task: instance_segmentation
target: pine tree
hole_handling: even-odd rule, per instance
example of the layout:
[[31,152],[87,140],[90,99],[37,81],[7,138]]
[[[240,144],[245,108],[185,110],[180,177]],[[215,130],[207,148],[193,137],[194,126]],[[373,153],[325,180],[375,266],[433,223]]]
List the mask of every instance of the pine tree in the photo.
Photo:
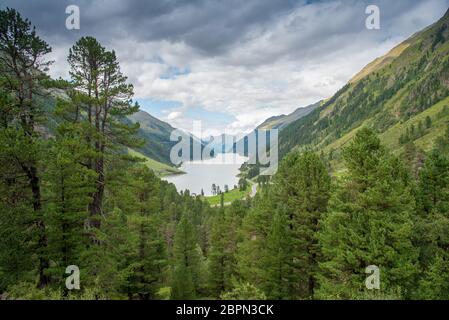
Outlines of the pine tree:
[[432,124],[432,120],[431,120],[430,116],[426,116],[425,121],[426,127],[427,129],[431,128]]
[[161,286],[164,270],[166,263],[166,255],[164,243],[159,231],[157,228],[160,210],[159,201],[159,187],[157,179],[149,169],[145,168],[139,168],[134,175],[137,184],[135,190],[137,195],[138,211],[138,215],[132,218],[131,227],[136,229],[137,237],[136,241],[137,249],[135,255],[132,259],[130,270],[131,271],[128,283],[128,288],[130,292],[136,294],[141,299],[154,299],[157,291]]
[[262,285],[266,294],[269,299],[285,299],[291,297],[292,293],[290,290],[292,286],[291,284],[296,278],[292,272],[291,264],[293,263],[294,248],[288,224],[283,213],[276,212],[273,217],[273,220],[270,231],[267,238],[266,247],[263,264],[264,266],[263,277],[263,281]]
[[405,144],[403,153],[401,156],[406,166],[408,167],[409,171],[416,180],[418,177],[419,172],[423,166],[424,164],[424,151],[417,147],[413,142],[408,142],[410,143]]
[[412,186],[406,171],[400,161],[393,157],[381,146],[379,138],[370,130],[365,128],[358,131],[353,141],[343,152],[348,172],[342,180],[331,206],[331,212],[325,216],[320,234],[323,257],[320,266],[318,298],[356,298],[361,296],[364,289],[365,268],[370,265],[375,265],[381,269],[381,294],[399,290],[403,293],[404,297],[409,297],[417,271],[417,251],[412,244],[415,203],[411,193]]
[[96,189],[92,196],[92,201],[88,208],[91,216],[90,226],[100,228],[100,215],[102,210],[106,181],[106,172],[105,163],[107,155],[112,153],[118,146],[132,146],[138,142],[133,136],[136,132],[138,125],[128,125],[123,121],[125,117],[134,113],[138,110],[138,106],[130,104],[133,93],[133,86],[127,83],[127,78],[122,73],[114,51],[108,51],[93,37],[83,37],[70,49],[68,60],[71,69],[70,74],[74,83],[74,88],[81,97],[76,108],[78,115],[83,109],[87,114],[86,125],[87,123],[86,140],[92,149],[92,155],[88,160],[87,166],[97,172]]
[[26,176],[23,173],[22,169],[14,160],[11,156],[21,151],[12,149],[21,149],[21,145],[15,144],[23,138],[22,134],[13,129],[2,129],[0,131],[0,240],[0,280],[0,291],[5,291],[8,286],[19,283],[20,281],[31,280],[28,276],[34,270],[37,263],[34,252],[35,247],[33,242],[29,240],[34,240],[34,234],[30,232],[29,227],[33,224],[34,216],[33,212],[31,191],[28,189]]
[[48,256],[46,258],[47,237],[42,208],[41,176],[39,164],[40,157],[39,148],[42,139],[37,129],[41,114],[41,108],[38,104],[36,98],[37,93],[42,91],[42,84],[46,77],[45,72],[49,64],[43,57],[51,51],[47,43],[39,37],[28,19],[23,19],[16,10],[7,8],[6,10],[0,10],[0,72],[2,91],[8,93],[9,97],[8,116],[2,116],[4,130],[15,130],[15,134],[25,148],[16,149],[17,153],[10,154],[10,158],[20,167],[27,180],[27,187],[31,192],[32,206],[34,213],[34,232],[37,237],[35,251],[38,256],[38,286],[42,287],[48,284],[49,280],[46,270],[49,266]]
[[294,153],[286,156],[282,163],[274,180],[275,201],[279,209],[285,216],[290,229],[294,255],[290,264],[293,268],[290,273],[298,275],[298,279],[293,280],[291,284],[291,298],[305,297],[312,298],[316,285],[316,274],[320,253],[317,235],[319,228],[319,222],[327,210],[328,201],[330,196],[330,177],[325,166],[318,155],[307,151],[302,154]]
[[84,222],[87,217],[86,208],[90,201],[90,194],[94,189],[95,172],[78,163],[84,158],[83,145],[79,143],[79,136],[59,132],[49,151],[48,158],[48,168],[45,177],[48,185],[45,197],[48,204],[45,208],[49,242],[48,249],[49,255],[53,264],[49,272],[55,279],[55,285],[65,288],[64,284],[66,267],[70,265],[82,266],[82,256],[87,244],[84,232]]
[[442,136],[438,137],[435,143],[435,150],[444,155],[447,157],[449,157],[449,124],[446,129],[444,134]]
[[210,249],[208,254],[209,264],[209,283],[210,289],[214,297],[219,297],[221,293],[229,289],[229,279],[226,274],[227,260],[226,262],[227,257],[225,253],[226,247],[226,240],[224,235],[226,228],[224,214],[223,210],[220,210],[212,225],[210,245]]
[[239,229],[239,233],[243,237],[242,241],[238,244],[237,254],[237,265],[239,277],[244,281],[258,287],[264,282],[264,262],[266,244],[266,240],[271,228],[272,216],[276,209],[271,190],[269,185],[259,188],[258,192],[252,201],[252,206],[249,211],[243,219],[241,227]]
[[186,214],[184,214],[178,224],[174,240],[173,253],[173,273],[172,294],[171,298],[176,300],[183,299],[194,299],[201,287],[201,251],[198,245],[196,235],[195,228],[189,220]]
[[115,208],[112,212],[109,212],[106,219],[104,219],[100,229],[88,230],[94,233],[95,238],[99,241],[99,245],[89,245],[83,256],[83,263],[80,267],[80,270],[84,270],[83,285],[84,288],[89,288],[96,299],[122,299],[132,296],[127,289],[128,282],[127,281],[131,273],[130,269],[132,260],[136,252],[134,243],[136,238],[130,227],[129,216],[119,208]]
[[424,273],[420,283],[417,298],[434,299],[449,299],[449,286],[447,283],[449,268],[449,249],[448,251],[449,242],[449,158],[438,151],[438,147],[444,144],[443,137],[438,146],[429,154],[421,171],[419,176],[418,191],[418,211],[420,219],[417,227],[417,231],[419,238],[418,244],[421,250],[420,260]]
[[213,219],[210,240],[210,249],[208,254],[209,262],[209,286],[213,296],[218,298],[222,293],[231,289],[233,284],[232,281],[237,274],[237,267],[236,256],[237,246],[239,238],[237,234],[237,230],[241,222],[237,207],[233,206],[225,210],[223,202],[217,216]]

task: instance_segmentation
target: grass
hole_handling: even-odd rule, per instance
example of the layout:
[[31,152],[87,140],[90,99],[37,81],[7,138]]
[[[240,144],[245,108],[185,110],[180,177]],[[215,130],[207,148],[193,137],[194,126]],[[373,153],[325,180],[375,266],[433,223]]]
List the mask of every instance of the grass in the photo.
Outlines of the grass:
[[170,166],[166,164],[159,162],[146,156],[141,153],[131,149],[128,149],[129,156],[130,155],[136,157],[141,158],[144,160],[144,164],[149,168],[159,177],[167,176],[168,175],[179,174],[183,173],[182,171],[175,167]]
[[[237,188],[232,190],[230,190],[226,193],[224,193],[224,203],[230,203],[236,200],[239,200],[244,198],[249,194],[251,193],[252,186],[250,183],[245,191],[241,191]],[[211,206],[219,205],[221,200],[221,195],[215,195],[217,196],[204,197],[204,198]]]
[[409,43],[403,42],[395,47],[391,50],[385,55],[377,58],[366,66],[349,81],[353,83],[357,81],[372,73],[377,71],[389,63],[393,59],[399,56],[403,51],[409,47]]
[[[427,116],[431,117],[432,123],[431,128],[427,129],[424,135],[414,141],[415,145],[425,151],[431,150],[437,137],[443,135],[449,123],[449,114],[442,114],[441,112],[445,106],[449,106],[449,97],[440,101],[431,107],[405,121],[397,123],[384,132],[379,135],[382,143],[385,146],[396,155],[400,155],[404,151],[404,146],[399,144],[399,139],[402,134],[406,132],[407,127],[411,127],[412,123],[417,130],[420,121],[424,124]],[[337,150],[341,150],[347,143],[351,142],[358,130],[365,126],[369,127],[373,119],[368,119],[362,123],[362,124],[323,148],[324,152],[327,153],[332,149]],[[345,170],[342,158],[330,162],[334,170],[343,172]],[[384,108],[386,109],[391,107],[394,105],[389,105]]]
[[425,151],[429,151],[433,147],[433,143],[437,137],[443,134],[449,122],[449,115],[440,116],[440,113],[443,109],[445,105],[449,105],[449,97],[442,100],[436,104],[422,112],[402,123],[398,123],[396,124],[380,135],[381,140],[384,145],[395,153],[397,154],[403,151],[403,147],[399,143],[400,135],[406,132],[406,128],[411,127],[412,123],[417,129],[419,121],[425,122],[425,119],[428,115],[432,121],[432,127],[428,130],[426,134],[415,141],[416,145]]

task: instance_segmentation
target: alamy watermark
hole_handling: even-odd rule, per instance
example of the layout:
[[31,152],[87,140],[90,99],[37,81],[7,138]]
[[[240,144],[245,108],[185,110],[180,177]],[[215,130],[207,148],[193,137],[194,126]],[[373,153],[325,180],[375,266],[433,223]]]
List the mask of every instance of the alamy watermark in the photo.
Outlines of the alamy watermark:
[[66,268],[65,273],[70,275],[66,278],[65,284],[67,289],[70,290],[80,290],[80,271],[78,266],[74,265],[71,265]]
[[78,6],[76,5],[70,5],[66,7],[65,13],[69,15],[66,19],[65,24],[66,28],[69,30],[79,30],[80,28],[80,10]]
[[374,265],[370,265],[365,268],[365,273],[369,274],[365,281],[365,285],[367,289],[372,290],[374,289],[379,290],[380,288],[380,268]]
[[379,30],[380,28],[380,10],[378,6],[376,5],[368,5],[365,10],[365,13],[369,15],[368,16],[365,21],[365,25],[368,30]]
[[[220,159],[220,154],[231,153],[248,156],[247,164],[260,164],[260,175],[271,175],[275,174],[278,168],[278,129],[264,130],[257,130],[243,136],[236,136],[225,133],[219,138],[209,138],[203,137],[203,133],[201,127],[201,121],[194,121],[193,126],[192,134],[186,132],[182,130],[177,129],[171,132],[170,140],[178,143],[173,146],[170,153],[170,159],[173,164],[179,165],[185,162],[194,161],[203,161],[211,159]],[[222,162],[218,161],[213,162],[213,164],[221,163],[226,164],[230,164],[228,158],[221,157]]]

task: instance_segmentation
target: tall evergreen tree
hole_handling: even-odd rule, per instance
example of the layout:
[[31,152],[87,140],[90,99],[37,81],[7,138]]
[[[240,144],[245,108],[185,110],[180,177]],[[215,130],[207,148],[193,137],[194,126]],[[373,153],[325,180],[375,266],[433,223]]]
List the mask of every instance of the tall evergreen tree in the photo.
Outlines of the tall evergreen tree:
[[197,242],[196,234],[194,226],[189,220],[186,214],[184,214],[178,224],[174,240],[173,255],[173,268],[172,299],[194,299],[196,296],[201,286],[201,260],[202,258],[201,251]]
[[138,105],[132,105],[133,86],[127,83],[127,77],[122,74],[114,51],[108,51],[93,37],[83,37],[70,49],[68,60],[71,69],[70,74],[73,80],[75,89],[83,95],[80,104],[76,106],[76,112],[80,114],[83,109],[87,114],[88,129],[86,133],[86,139],[92,150],[92,155],[88,160],[88,167],[97,173],[96,189],[92,196],[92,201],[88,208],[91,216],[90,225],[99,228],[106,182],[105,161],[107,154],[111,154],[117,146],[130,146],[138,142],[133,136],[139,125],[129,125],[124,122],[125,117],[138,111]]
[[49,266],[49,262],[46,256],[47,238],[46,229],[42,209],[41,174],[39,164],[41,137],[37,129],[40,120],[41,110],[36,98],[38,94],[42,93],[42,83],[46,78],[45,72],[49,63],[44,61],[44,56],[51,51],[47,43],[39,37],[28,19],[23,19],[16,10],[8,8],[0,11],[0,72],[2,91],[8,98],[8,117],[3,116],[4,124],[4,130],[12,130],[21,143],[22,148],[16,149],[17,153],[9,155],[25,176],[27,187],[31,192],[31,201],[34,213],[34,228],[37,238],[37,242],[35,250],[38,256],[38,286],[43,287],[50,281],[45,271]]
[[294,255],[290,265],[294,268],[291,272],[298,275],[299,279],[295,280],[296,284],[292,284],[291,294],[293,294],[292,298],[312,298],[316,285],[316,274],[320,253],[317,235],[319,228],[319,222],[326,212],[330,195],[330,178],[325,165],[317,154],[307,151],[302,154],[292,153],[284,159],[274,180],[275,200],[286,218],[291,234]]
[[222,199],[222,206],[217,215],[212,222],[212,227],[210,239],[210,250],[208,255],[209,261],[209,285],[213,296],[218,298],[222,293],[231,289],[233,285],[232,281],[237,274],[237,269],[236,254],[239,238],[237,231],[241,221],[238,209],[235,205],[225,210]]
[[90,193],[94,190],[95,172],[78,163],[84,154],[83,145],[79,143],[79,135],[70,133],[59,132],[56,138],[51,144],[47,161],[47,171],[45,175],[47,190],[44,194],[47,205],[45,206],[49,245],[48,250],[52,263],[49,273],[55,278],[55,284],[60,287],[64,287],[66,267],[70,265],[82,265],[82,256],[86,247],[86,238],[84,232],[84,224],[87,217],[86,208],[90,201]]
[[285,215],[279,211],[274,214],[271,228],[266,241],[266,247],[263,264],[264,264],[263,279],[262,287],[263,287],[266,294],[269,299],[286,299],[291,297],[292,293],[290,290],[292,286],[291,283],[297,279],[293,273],[291,266],[294,260],[293,242],[291,238],[291,233]]
[[155,299],[157,290],[161,287],[164,269],[166,264],[166,255],[164,243],[158,228],[159,225],[158,220],[160,212],[159,185],[155,176],[148,168],[138,168],[134,176],[136,180],[136,189],[138,208],[138,214],[132,220],[131,224],[137,234],[136,244],[137,248],[135,255],[132,260],[129,281],[130,291],[137,294],[140,299]]
[[449,157],[438,150],[444,150],[444,145],[449,145],[449,135],[441,137],[434,150],[428,155],[423,168],[420,172],[418,187],[418,211],[420,219],[417,228],[419,238],[418,242],[421,250],[420,261],[423,267],[424,275],[421,280],[416,297],[428,299],[449,299],[449,286],[448,282],[449,266],[449,169]]
[[276,206],[273,200],[272,193],[269,185],[260,188],[253,200],[252,206],[249,211],[243,219],[239,232],[243,239],[238,243],[237,254],[237,265],[239,277],[243,280],[259,288],[264,280],[264,262],[266,242],[267,237],[270,231],[273,212],[276,212]]
[[415,203],[411,193],[411,183],[407,173],[400,161],[393,157],[381,146],[379,138],[370,130],[365,128],[358,131],[353,141],[343,152],[348,171],[333,199],[331,212],[324,217],[323,229],[320,233],[320,242],[323,254],[317,296],[321,298],[356,298],[363,294],[366,275],[365,268],[370,265],[375,265],[381,269],[381,293],[400,290],[405,297],[409,297],[417,272],[417,251],[412,244]]

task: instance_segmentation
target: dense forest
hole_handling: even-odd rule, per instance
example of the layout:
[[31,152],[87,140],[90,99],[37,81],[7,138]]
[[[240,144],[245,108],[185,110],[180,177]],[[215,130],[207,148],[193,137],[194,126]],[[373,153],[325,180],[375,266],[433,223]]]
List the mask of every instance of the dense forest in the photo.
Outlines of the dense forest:
[[[80,38],[67,53],[71,81],[55,80],[47,77],[49,45],[41,39],[30,22],[13,9],[0,10],[0,295],[7,299],[449,299],[449,126],[435,141],[431,150],[423,151],[415,146],[410,138],[401,140],[406,152],[398,155],[384,146],[377,132],[367,126],[359,130],[339,152],[344,171],[335,172],[328,156],[307,148],[286,153],[275,176],[260,186],[255,197],[236,201],[229,206],[212,207],[199,196],[193,196],[187,191],[178,194],[174,185],[160,179],[140,161],[126,152],[127,148],[143,146],[137,134],[140,125],[126,121],[126,117],[137,112],[140,107],[133,102],[133,87],[121,71],[115,52],[104,47],[93,37]],[[370,290],[365,287],[365,267],[375,264],[380,270],[380,290]],[[66,268],[72,264],[80,269],[80,290],[68,290],[66,286]],[[47,96],[54,94],[54,88],[65,90],[67,97],[59,97],[50,117],[44,106]],[[50,134],[47,129],[49,117],[57,120],[56,128]],[[433,126],[429,121],[423,124],[422,131]],[[307,117],[317,117],[315,110]]]

